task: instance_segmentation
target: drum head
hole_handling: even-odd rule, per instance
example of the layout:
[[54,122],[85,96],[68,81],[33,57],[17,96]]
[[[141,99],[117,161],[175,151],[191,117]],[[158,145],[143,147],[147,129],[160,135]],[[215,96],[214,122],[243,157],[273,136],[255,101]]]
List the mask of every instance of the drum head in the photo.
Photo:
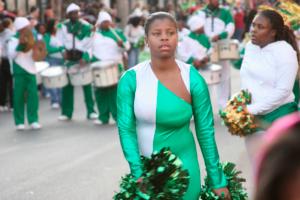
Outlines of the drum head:
[[64,71],[63,67],[59,66],[55,66],[51,67],[45,70],[41,73],[41,76],[50,77],[52,77],[60,75],[64,73]]
[[89,65],[82,66],[82,67],[78,64],[72,66],[67,70],[68,74],[72,74],[83,73],[90,70]]
[[35,66],[38,73],[39,73],[49,67],[49,63],[47,62],[42,61],[40,62],[35,62]]
[[116,64],[117,62],[110,60],[106,61],[99,61],[95,62],[90,65],[92,69],[93,68],[104,68],[112,66]]
[[212,64],[208,66],[208,69],[212,71],[221,71],[222,70],[222,66],[214,64]]

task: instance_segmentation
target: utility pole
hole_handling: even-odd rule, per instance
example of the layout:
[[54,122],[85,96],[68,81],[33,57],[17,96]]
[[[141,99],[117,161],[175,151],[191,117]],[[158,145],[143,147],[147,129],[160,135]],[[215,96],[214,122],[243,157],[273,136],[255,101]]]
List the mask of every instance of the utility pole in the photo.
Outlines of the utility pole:
[[117,5],[118,16],[121,20],[121,25],[122,29],[126,25],[129,14],[129,4],[128,0],[117,0],[116,3],[117,3],[116,7]]

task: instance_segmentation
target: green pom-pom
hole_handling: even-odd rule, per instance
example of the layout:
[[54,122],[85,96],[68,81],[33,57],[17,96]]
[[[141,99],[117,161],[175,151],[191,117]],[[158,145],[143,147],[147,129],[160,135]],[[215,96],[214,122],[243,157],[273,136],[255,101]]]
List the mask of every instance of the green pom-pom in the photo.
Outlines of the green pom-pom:
[[[228,162],[222,164],[221,167],[226,177],[228,184],[227,188],[228,188],[231,195],[231,199],[236,200],[248,200],[248,195],[245,189],[243,188],[242,183],[246,181],[244,178],[239,177],[242,171],[238,171],[234,168],[237,166],[233,163]],[[206,183],[202,186],[200,199],[203,200],[222,200],[225,198],[223,197],[218,197],[218,196],[214,194],[209,185],[208,181],[208,177],[205,177],[204,182]]]
[[145,157],[141,157],[143,173],[140,179],[143,181],[138,182],[130,175],[125,176],[122,180],[120,187],[120,192],[115,195],[114,198],[116,200],[144,200],[148,199],[155,200],[181,200],[188,187],[189,179],[188,171],[182,169],[182,163],[179,158],[172,153],[169,148],[164,148],[159,151],[152,154],[150,159]]

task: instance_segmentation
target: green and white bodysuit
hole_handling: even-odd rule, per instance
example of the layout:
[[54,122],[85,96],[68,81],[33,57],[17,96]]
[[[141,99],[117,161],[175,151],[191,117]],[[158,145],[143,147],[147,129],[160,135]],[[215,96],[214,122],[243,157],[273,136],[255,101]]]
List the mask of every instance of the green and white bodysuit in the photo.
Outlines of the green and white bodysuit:
[[117,99],[118,119],[118,124],[120,139],[125,157],[129,163],[132,174],[137,178],[141,175],[141,167],[140,154],[149,157],[153,151],[158,151],[164,147],[169,147],[173,153],[182,160],[184,168],[189,171],[190,179],[188,190],[184,197],[185,200],[198,200],[201,188],[200,179],[200,173],[196,149],[196,145],[190,127],[190,120],[194,115],[196,134],[204,159],[210,183],[212,188],[218,188],[225,187],[227,183],[224,175],[219,167],[219,157],[214,136],[213,117],[207,85],[204,80],[195,68],[180,61],[176,61],[181,71],[181,77],[192,98],[192,105],[179,97],[167,88],[158,80],[151,68],[150,61],[145,61],[125,73],[119,82]]

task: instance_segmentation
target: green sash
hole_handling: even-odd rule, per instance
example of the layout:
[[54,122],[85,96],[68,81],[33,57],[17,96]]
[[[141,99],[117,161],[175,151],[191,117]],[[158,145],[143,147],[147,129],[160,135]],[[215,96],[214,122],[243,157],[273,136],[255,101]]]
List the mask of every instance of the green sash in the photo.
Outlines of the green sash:
[[292,102],[285,104],[281,106],[275,110],[267,114],[263,115],[258,115],[256,116],[261,123],[262,124],[262,128],[265,129],[271,125],[277,119],[294,112],[297,111],[297,106],[295,102]]

